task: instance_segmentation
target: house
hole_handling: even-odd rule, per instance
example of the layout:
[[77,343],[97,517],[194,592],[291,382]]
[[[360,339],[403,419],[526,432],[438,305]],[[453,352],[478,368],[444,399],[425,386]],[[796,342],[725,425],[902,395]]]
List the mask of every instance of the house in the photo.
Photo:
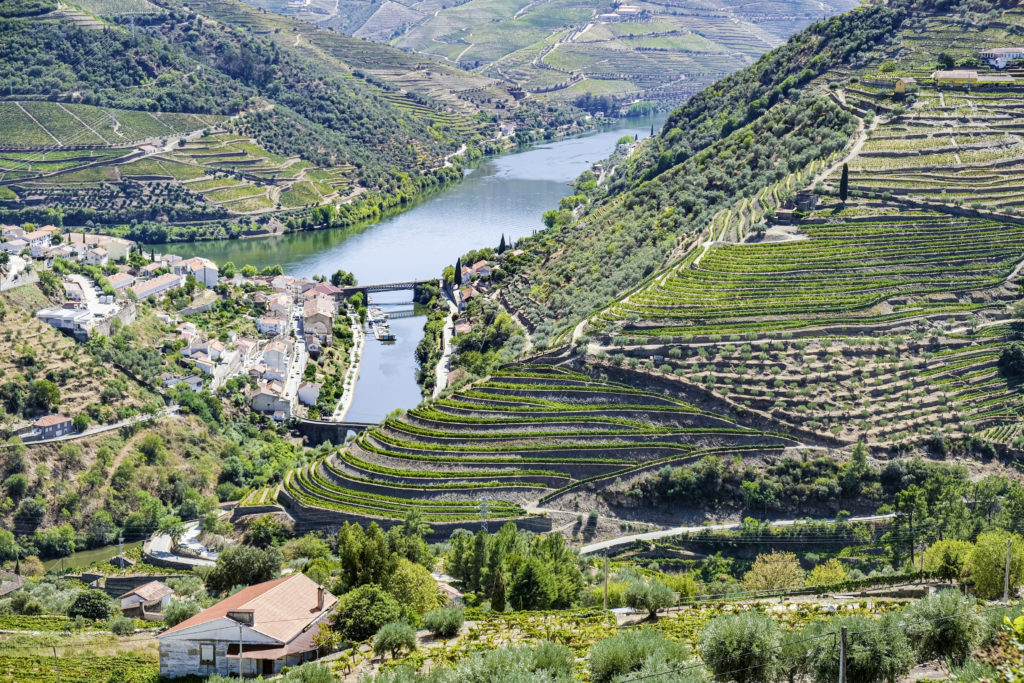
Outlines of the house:
[[1008,48],[992,48],[985,50],[979,51],[979,58],[987,62],[991,66],[998,69],[1002,69],[1006,67],[1011,60],[1017,60],[1024,59],[1024,48],[1016,47]]
[[124,616],[143,619],[160,620],[160,613],[165,606],[169,604],[174,593],[172,589],[162,582],[154,580],[139,586],[119,596],[121,610]]
[[23,251],[30,248],[28,242],[20,238],[16,238],[5,242],[1,243],[0,245],[8,254],[19,254]]
[[284,333],[286,326],[286,320],[282,318],[274,316],[264,316],[257,319],[257,330],[262,334],[270,336],[276,336]]
[[269,301],[269,297],[264,291],[258,291],[253,294],[251,298],[253,305],[261,309],[265,309]]
[[460,312],[464,310],[470,300],[480,295],[480,292],[475,288],[471,286],[461,288],[459,295],[460,295],[459,302],[459,310]]
[[183,322],[177,326],[176,330],[180,338],[188,342],[195,338],[198,332],[198,329],[194,322]]
[[107,265],[109,258],[107,251],[101,247],[88,248],[83,256],[83,264],[91,266],[102,266]]
[[978,75],[977,71],[969,70],[940,70],[932,73],[931,77],[934,81],[936,85],[949,84],[955,85],[964,84],[970,85],[978,83]]
[[310,406],[316,405],[319,395],[321,384],[312,382],[302,382],[298,388],[297,395],[299,400],[303,405]]
[[0,598],[22,588],[25,582],[26,578],[14,572],[4,571],[0,570]]
[[471,331],[472,327],[470,322],[465,320],[457,322],[454,326],[454,334],[457,336],[466,334]]
[[161,676],[171,678],[191,675],[200,676],[237,674],[252,676],[278,674],[284,666],[296,666],[315,657],[317,647],[314,642],[326,618],[337,602],[337,597],[301,573],[294,573],[285,577],[247,587],[158,635]]
[[79,282],[72,280],[64,280],[63,283],[65,299],[72,301],[84,301],[84,291],[81,284]]
[[290,316],[293,302],[292,297],[287,294],[280,293],[270,296],[267,302],[267,309],[271,315],[275,315],[282,318],[287,318]]
[[23,234],[21,238],[31,247],[47,247],[51,245],[52,234],[49,231],[40,229],[32,232]]
[[168,273],[132,286],[130,289],[138,299],[144,299],[150,296],[159,297],[169,291],[179,289],[182,285],[183,279],[180,275],[172,273]]
[[268,367],[277,369],[283,372],[287,370],[288,354],[288,349],[285,343],[280,341],[274,341],[266,345],[263,354],[263,360]]
[[319,296],[323,296],[335,301],[337,301],[342,294],[342,290],[329,283],[322,282],[317,284],[303,293],[303,297],[308,300]]
[[142,277],[152,277],[156,275],[158,271],[165,268],[166,266],[159,262],[154,262],[141,267],[138,274]]
[[437,581],[437,586],[442,596],[448,605],[455,605],[462,604],[463,600],[463,593],[444,581]]
[[324,297],[316,297],[303,304],[303,329],[306,335],[315,335],[322,343],[331,338],[334,318],[336,311],[335,303]]
[[203,384],[203,380],[200,376],[193,375],[186,377],[182,377],[177,375],[173,375],[169,373],[164,373],[160,375],[161,383],[164,388],[170,388],[180,384],[184,384],[193,391],[198,393],[202,388]]
[[189,259],[176,262],[171,265],[171,271],[176,274],[186,276],[190,274],[194,276],[197,282],[201,283],[207,287],[213,287],[217,282],[219,275],[218,267],[215,263],[207,259],[200,257],[194,257]]
[[286,418],[291,414],[291,399],[284,395],[284,387],[278,380],[263,383],[253,392],[250,403],[252,410],[262,413],[268,413],[283,412]]
[[135,277],[125,272],[119,272],[107,278],[111,286],[116,292],[120,293],[127,287],[135,282]]
[[898,94],[905,94],[910,86],[913,86],[917,84],[916,79],[911,77],[903,77],[895,80],[894,85],[894,92]]
[[36,313],[37,318],[61,331],[70,333],[80,339],[88,339],[90,332],[98,317],[92,313],[85,305],[77,303],[67,303],[63,306],[43,309]]
[[0,228],[0,234],[5,240],[20,239],[25,233],[24,229],[18,226],[10,225],[2,225]]
[[67,235],[68,244],[81,246],[80,251],[85,251],[87,247],[100,247],[105,250],[110,260],[117,261],[127,259],[136,242],[126,239],[105,235],[80,232],[72,232]]
[[195,366],[198,370],[207,375],[213,375],[216,363],[203,354],[199,355],[201,356],[195,358]]
[[244,338],[236,340],[235,347],[243,363],[247,363],[252,360],[255,351],[257,347],[257,342],[254,340]]
[[482,260],[473,264],[471,271],[481,278],[490,278],[491,270],[486,260]]
[[55,438],[68,434],[74,431],[71,418],[62,415],[54,414],[41,417],[33,423],[33,430],[32,434],[35,439],[39,440]]

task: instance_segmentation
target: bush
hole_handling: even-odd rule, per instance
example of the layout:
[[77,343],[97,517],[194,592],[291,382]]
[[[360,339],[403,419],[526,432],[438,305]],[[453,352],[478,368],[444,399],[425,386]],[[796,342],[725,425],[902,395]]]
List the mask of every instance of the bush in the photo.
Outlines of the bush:
[[426,613],[424,616],[424,625],[433,635],[439,638],[448,639],[454,637],[459,631],[464,621],[464,613],[462,609],[457,607],[451,607],[447,608],[439,608]]
[[[877,683],[882,681],[893,683],[910,670],[915,660],[913,651],[896,617],[888,615],[880,621],[858,616],[830,621],[828,630],[838,633],[844,624],[848,629],[847,683]],[[821,638],[816,641],[812,667],[816,681],[838,681],[839,667],[839,649],[832,638]]]
[[772,619],[753,612],[721,616],[712,620],[701,634],[699,645],[702,659],[715,676],[738,683],[774,680],[778,664],[778,649],[781,639],[778,627]]
[[1004,583],[1005,563],[1008,540],[1011,544],[1010,591],[1014,593],[1024,580],[1024,539],[1019,535],[998,531],[980,534],[968,557],[966,570],[970,577],[979,598],[986,600],[996,599],[1002,595]]
[[300,666],[290,670],[281,679],[283,683],[335,683],[337,679],[328,667],[313,662],[309,662]]
[[97,620],[105,620],[111,617],[113,610],[112,602],[103,591],[94,588],[78,592],[68,609],[67,616],[73,618],[80,616],[86,619]]
[[905,629],[911,645],[917,650],[919,660],[928,660],[940,657],[947,657],[957,665],[962,664],[980,640],[982,632],[982,618],[974,609],[975,601],[954,590],[944,590],[916,601],[908,606],[903,613]]
[[629,584],[625,591],[624,598],[626,605],[634,609],[646,610],[650,618],[654,618],[659,610],[676,605],[676,597],[674,592],[669,586],[657,581],[636,581]]
[[109,622],[109,628],[112,633],[119,636],[129,636],[135,633],[135,627],[134,620],[130,618],[122,616],[123,617],[116,617]]
[[390,653],[394,660],[401,652],[406,651],[410,652],[416,648],[416,630],[405,621],[393,621],[382,626],[374,636],[372,646],[375,654],[382,655],[386,652]]
[[402,608],[395,598],[376,584],[365,584],[341,596],[332,618],[332,626],[342,637],[352,641],[362,641],[374,635],[383,625],[399,620],[402,616]]
[[200,610],[200,604],[194,600],[173,600],[164,608],[163,613],[164,621],[168,627],[174,626],[184,621],[198,613]]
[[209,590],[223,592],[239,585],[248,586],[276,578],[280,572],[282,560],[280,552],[275,548],[261,549],[243,545],[225,548],[219,555],[216,565],[207,578],[206,585]]
[[614,636],[597,642],[590,651],[589,663],[592,679],[596,683],[604,683],[629,673],[640,671],[647,662],[654,660],[661,662],[672,662],[677,666],[685,662],[689,657],[688,649],[684,644],[668,640],[661,634],[653,630],[645,628],[644,629],[624,631]]

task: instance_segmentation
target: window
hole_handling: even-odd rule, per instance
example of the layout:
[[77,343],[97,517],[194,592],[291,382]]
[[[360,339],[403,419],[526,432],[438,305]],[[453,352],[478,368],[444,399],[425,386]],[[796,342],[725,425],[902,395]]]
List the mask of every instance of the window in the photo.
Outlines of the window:
[[200,664],[215,664],[215,651],[213,643],[200,644]]

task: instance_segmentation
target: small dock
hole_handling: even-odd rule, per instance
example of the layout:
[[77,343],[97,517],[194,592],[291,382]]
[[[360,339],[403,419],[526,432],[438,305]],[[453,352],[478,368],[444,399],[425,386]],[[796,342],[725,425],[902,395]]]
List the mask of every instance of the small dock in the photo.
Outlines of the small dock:
[[380,307],[372,306],[368,310],[368,323],[376,339],[382,342],[397,340],[395,335],[390,329],[388,320],[388,316]]

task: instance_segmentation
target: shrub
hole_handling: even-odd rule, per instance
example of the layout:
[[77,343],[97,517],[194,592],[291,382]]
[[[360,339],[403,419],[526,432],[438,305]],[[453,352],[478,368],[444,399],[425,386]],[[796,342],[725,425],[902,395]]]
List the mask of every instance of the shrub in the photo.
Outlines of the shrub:
[[806,580],[806,585],[811,586],[821,586],[832,585],[840,583],[847,579],[847,574],[841,562],[836,558],[831,558],[825,563],[814,567],[809,573]]
[[216,565],[207,578],[206,583],[208,589],[214,591],[226,591],[238,585],[252,585],[276,578],[280,572],[282,559],[279,551],[275,548],[261,549],[243,545],[225,548],[219,555]]
[[375,654],[382,655],[386,652],[390,653],[394,660],[402,651],[413,651],[416,647],[416,632],[414,628],[404,621],[393,621],[382,626],[374,636],[372,646]]
[[119,636],[128,636],[134,634],[135,630],[134,620],[130,618],[121,616],[123,617],[116,617],[109,622],[109,628],[112,633]]
[[337,679],[328,667],[313,662],[309,662],[300,666],[290,670],[282,677],[282,683],[335,683]]
[[790,588],[803,585],[804,579],[804,574],[795,555],[789,552],[773,552],[771,553],[758,555],[751,569],[744,575],[743,586],[748,590],[758,591]]
[[68,609],[67,616],[73,618],[80,616],[86,619],[99,620],[105,620],[109,618],[113,610],[111,601],[103,591],[96,589],[90,589],[78,592]]
[[712,620],[701,634],[700,641],[701,658],[715,676],[738,683],[774,680],[778,664],[778,648],[782,638],[773,619],[751,612],[741,614],[720,616]]
[[426,613],[424,616],[424,623],[426,628],[435,636],[440,638],[447,639],[454,637],[459,631],[464,621],[464,613],[462,609],[457,607],[450,607],[448,608],[439,608]]
[[[894,683],[909,671],[915,660],[913,651],[896,617],[888,615],[879,621],[859,616],[833,620],[829,624],[828,631],[839,632],[844,624],[848,629],[847,668],[847,683],[876,683],[881,682]],[[838,681],[839,669],[839,649],[832,638],[820,638],[815,641],[815,650],[812,655],[814,678],[819,681]]]
[[332,627],[343,637],[352,641],[362,641],[374,635],[385,624],[399,620],[402,616],[402,608],[395,598],[376,584],[365,584],[341,596],[332,618]]
[[974,601],[954,590],[944,590],[916,601],[904,609],[903,616],[906,633],[911,644],[917,651],[919,660],[928,660],[939,657],[948,657],[957,665],[962,664],[980,640],[982,632],[982,620],[980,615],[974,611]]
[[1004,581],[1005,563],[1008,541],[1011,545],[1010,588],[1012,595],[1024,578],[1024,539],[1020,535],[1000,531],[980,534],[968,558],[967,570],[979,598],[986,600],[996,599],[1002,595]]
[[671,662],[677,665],[684,663],[689,657],[688,649],[684,644],[668,640],[661,634],[653,630],[645,628],[637,630],[629,630],[597,642],[590,651],[589,664],[592,680],[598,683],[610,682],[617,677],[641,670],[647,661],[656,659],[661,662]]
[[663,583],[656,581],[636,581],[629,584],[624,595],[625,603],[631,608],[648,611],[649,618],[654,618],[659,610],[675,605],[676,597],[672,589]]
[[195,615],[200,611],[200,604],[194,600],[173,600],[164,608],[163,612],[164,622],[170,627],[178,624]]

